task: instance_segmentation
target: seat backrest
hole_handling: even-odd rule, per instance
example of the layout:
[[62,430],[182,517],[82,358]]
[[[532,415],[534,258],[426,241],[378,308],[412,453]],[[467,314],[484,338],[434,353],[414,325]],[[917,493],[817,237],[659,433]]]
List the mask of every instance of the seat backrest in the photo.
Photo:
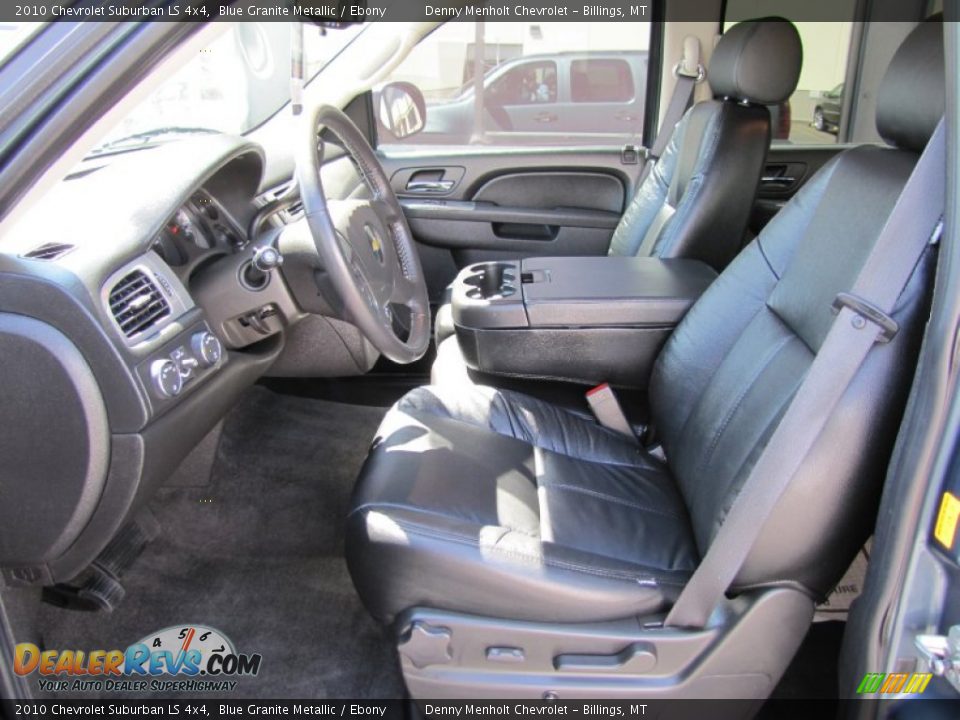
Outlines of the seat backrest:
[[[892,147],[864,146],[843,152],[822,168],[717,279],[686,316],[657,360],[650,387],[653,419],[686,503],[700,551],[705,552],[824,340],[833,319],[831,305],[838,292],[849,291],[945,107],[942,22],[921,23],[898,50],[880,87],[877,117],[878,131]],[[901,329],[890,343],[875,346],[765,525],[735,583],[739,588],[788,581],[825,595],[839,578],[868,535],[913,372],[928,306],[936,248],[931,245],[897,304],[894,315]]]
[[694,105],[677,125],[667,147],[634,195],[612,237],[610,255],[698,258],[721,271],[741,247],[770,139],[770,116],[767,105],[783,103],[795,89],[802,61],[802,47],[796,28],[787,20],[772,18],[739,23],[722,36],[713,54],[708,77],[715,99]]

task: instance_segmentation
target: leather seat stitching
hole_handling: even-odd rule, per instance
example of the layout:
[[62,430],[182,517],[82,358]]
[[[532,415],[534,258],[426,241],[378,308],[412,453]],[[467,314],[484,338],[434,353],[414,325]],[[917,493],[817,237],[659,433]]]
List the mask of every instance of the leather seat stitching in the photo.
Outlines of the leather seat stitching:
[[[480,526],[485,526],[485,524],[470,520],[469,518],[463,518],[419,507],[415,507],[399,503],[376,502],[374,503],[365,503],[355,508],[348,513],[348,517],[365,510],[376,510],[380,508],[402,510],[413,513],[417,513],[447,520],[460,520],[473,523]],[[539,540],[540,536],[537,534],[517,528],[498,525],[496,527],[505,527],[508,531],[515,532]],[[391,518],[392,521],[401,524],[405,522],[396,518]]]
[[[634,575],[550,559],[543,556],[531,555],[514,550],[503,549],[498,547],[496,552],[525,560],[541,563],[545,565],[560,568],[611,579],[625,580],[633,582],[652,582],[658,585],[663,584],[681,587],[686,583],[650,576]],[[407,521],[394,519],[397,524],[408,532],[423,536],[457,543],[480,549],[480,545],[474,538],[454,533],[446,532],[424,527]]]
[[599,499],[633,508],[645,512],[675,519],[686,519],[681,515],[665,511],[659,510],[644,506],[626,499],[617,497],[606,493],[563,483],[548,482],[540,482],[540,488],[564,490],[571,492],[576,492],[595,497]]
[[[551,447],[538,442],[539,438],[534,438],[516,433],[512,417],[512,411],[508,410],[511,404],[504,398],[502,393],[498,393],[496,397],[500,400],[504,416],[511,427],[512,434],[505,433],[489,424],[480,424],[451,413],[447,407],[441,404],[446,414],[433,413],[430,409],[421,407],[408,408],[398,407],[399,411],[420,422],[414,413],[421,412],[492,433],[519,441],[536,448],[581,461],[629,468],[646,469],[662,473],[661,468],[651,463],[639,452],[636,462],[610,458],[597,459],[572,452],[567,448]],[[574,421],[588,426],[590,432],[599,431],[612,441],[619,441],[618,437],[609,437],[612,433],[601,426],[589,424],[583,416],[563,410],[559,410]]]

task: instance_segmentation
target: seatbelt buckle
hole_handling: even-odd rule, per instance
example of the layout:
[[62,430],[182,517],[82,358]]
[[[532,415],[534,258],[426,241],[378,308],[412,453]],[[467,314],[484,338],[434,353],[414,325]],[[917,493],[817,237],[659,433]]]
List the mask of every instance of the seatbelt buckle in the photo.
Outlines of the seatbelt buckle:
[[837,315],[844,306],[856,314],[852,322],[857,329],[862,328],[866,322],[870,322],[880,330],[876,342],[882,344],[890,342],[900,329],[898,323],[886,313],[871,303],[850,293],[841,292],[835,298],[832,305],[832,311]]
[[676,77],[686,77],[695,79],[696,84],[702,82],[706,76],[706,71],[703,65],[700,61],[701,52],[700,43],[697,37],[692,35],[687,35],[683,40],[682,57],[672,71]]
[[638,444],[640,443],[615,395],[608,383],[603,383],[586,392],[585,397],[598,423],[606,428],[629,437]]
[[694,80],[695,84],[700,84],[706,77],[706,69],[702,64],[698,64],[695,69],[690,70],[685,67],[683,62],[678,62],[673,69],[673,73],[675,77],[686,77]]

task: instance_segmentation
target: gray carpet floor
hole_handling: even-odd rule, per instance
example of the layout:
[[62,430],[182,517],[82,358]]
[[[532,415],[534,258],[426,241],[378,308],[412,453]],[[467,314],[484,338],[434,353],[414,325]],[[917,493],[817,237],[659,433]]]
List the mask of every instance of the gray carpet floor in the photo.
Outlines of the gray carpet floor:
[[343,521],[354,480],[384,410],[283,395],[256,386],[227,419],[212,472],[160,490],[151,507],[163,530],[123,579],[128,596],[113,614],[78,613],[43,604],[38,621],[46,648],[119,649],[165,627],[195,623],[217,628],[232,640],[238,652],[263,654],[259,676],[241,679],[232,697],[289,698],[398,698],[404,694],[394,650],[383,632],[366,614],[352,586],[343,557]]

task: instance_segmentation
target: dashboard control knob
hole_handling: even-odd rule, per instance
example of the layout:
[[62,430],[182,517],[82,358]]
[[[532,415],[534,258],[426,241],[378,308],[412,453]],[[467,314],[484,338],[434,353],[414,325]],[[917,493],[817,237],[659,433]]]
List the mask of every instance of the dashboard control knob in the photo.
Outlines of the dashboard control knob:
[[255,250],[252,260],[253,266],[262,273],[267,273],[279,266],[283,263],[283,256],[276,248],[271,245],[263,245]]
[[206,368],[213,366],[220,361],[223,351],[222,345],[219,339],[212,332],[206,331],[202,331],[193,335],[191,342],[191,349],[195,357],[199,362],[201,367]]
[[244,242],[228,229],[218,225],[214,231],[214,238],[217,244],[224,245],[235,248],[239,248],[243,246]]
[[176,364],[168,358],[154,360],[150,367],[150,375],[155,393],[163,400],[177,396],[182,390],[183,382],[180,372]]

